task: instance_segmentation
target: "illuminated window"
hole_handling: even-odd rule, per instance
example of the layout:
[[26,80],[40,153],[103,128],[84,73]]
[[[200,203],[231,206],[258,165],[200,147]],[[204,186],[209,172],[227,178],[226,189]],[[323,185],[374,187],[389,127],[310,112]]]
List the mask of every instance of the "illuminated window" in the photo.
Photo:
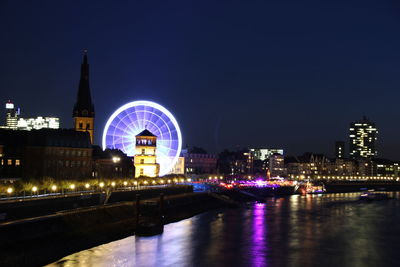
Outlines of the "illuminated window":
[[144,164],[144,159],[140,159],[140,164]]
[[7,165],[12,165],[12,159],[8,159],[7,161]]
[[145,152],[145,149],[142,149],[142,153],[144,156]]
[[143,175],[144,173],[144,169],[142,167],[140,170],[140,175]]
[[17,166],[21,165],[20,164],[20,160],[18,159],[16,159],[15,164]]

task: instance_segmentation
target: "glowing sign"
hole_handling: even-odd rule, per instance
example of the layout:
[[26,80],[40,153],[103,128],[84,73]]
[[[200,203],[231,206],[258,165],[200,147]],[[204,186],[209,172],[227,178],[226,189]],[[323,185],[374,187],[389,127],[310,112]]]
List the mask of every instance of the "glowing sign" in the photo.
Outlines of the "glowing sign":
[[6,103],[6,109],[14,109],[14,104],[12,103]]

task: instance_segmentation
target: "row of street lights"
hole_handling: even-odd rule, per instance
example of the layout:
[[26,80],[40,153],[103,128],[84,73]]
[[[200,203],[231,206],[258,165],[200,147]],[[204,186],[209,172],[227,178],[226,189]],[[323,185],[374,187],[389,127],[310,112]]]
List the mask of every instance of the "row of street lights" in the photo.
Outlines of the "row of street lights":
[[[175,178],[173,179],[169,179],[165,180],[163,179],[159,180],[160,185],[161,184],[167,184],[181,182],[186,182],[184,181],[186,180],[182,178],[180,179]],[[148,181],[143,181],[142,185],[147,185],[152,184],[150,185],[155,185],[158,183],[154,180],[152,180],[151,183]],[[31,189],[32,193],[36,194],[39,190],[37,186],[33,186]],[[14,188],[10,187],[8,187],[6,191],[10,196],[14,191]],[[52,185],[50,189],[54,192],[56,192],[58,188],[57,185]],[[100,182],[98,186],[102,189],[104,188],[106,184],[104,182]],[[73,190],[77,189],[75,184],[70,184],[69,189]],[[91,185],[87,183],[84,185],[85,189],[90,189]],[[135,186],[139,186],[141,183],[137,181],[134,181],[133,184]],[[114,188],[117,186],[116,182],[111,182],[110,185]],[[123,184],[126,188],[128,185],[128,181],[124,181]],[[187,182],[191,182],[191,178],[187,178],[189,179],[186,179]]]

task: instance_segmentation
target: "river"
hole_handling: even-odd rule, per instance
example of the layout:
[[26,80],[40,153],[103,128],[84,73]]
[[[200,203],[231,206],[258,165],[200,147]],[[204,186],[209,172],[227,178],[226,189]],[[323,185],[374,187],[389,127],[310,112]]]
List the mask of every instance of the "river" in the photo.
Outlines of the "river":
[[359,192],[338,194],[312,195],[303,196],[295,195],[289,197],[271,198],[264,203],[247,204],[240,208],[210,211],[179,222],[166,225],[163,234],[151,237],[139,237],[133,236],[70,255],[48,266],[94,266],[98,267],[119,266],[273,266],[396,266],[400,266],[400,193],[390,193],[395,199],[371,202],[358,201]]

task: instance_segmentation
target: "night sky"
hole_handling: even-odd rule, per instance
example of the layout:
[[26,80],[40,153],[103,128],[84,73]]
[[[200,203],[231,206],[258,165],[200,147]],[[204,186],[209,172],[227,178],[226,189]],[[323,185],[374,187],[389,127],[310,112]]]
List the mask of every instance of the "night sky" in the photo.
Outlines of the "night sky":
[[83,49],[88,48],[91,88],[96,111],[96,142],[100,143],[103,127],[114,110],[127,102],[135,100],[150,100],[160,103],[175,115],[182,129],[184,145],[203,147],[210,152],[243,146],[284,148],[287,154],[298,154],[309,151],[333,155],[335,140],[347,141],[349,123],[365,115],[376,122],[379,132],[379,156],[400,160],[400,108],[400,2],[380,0],[268,1],[92,1],[32,1],[0,0],[0,89],[0,101],[12,100],[20,107],[24,116],[51,115],[60,117],[63,128],[72,128],[72,110],[77,91]]

